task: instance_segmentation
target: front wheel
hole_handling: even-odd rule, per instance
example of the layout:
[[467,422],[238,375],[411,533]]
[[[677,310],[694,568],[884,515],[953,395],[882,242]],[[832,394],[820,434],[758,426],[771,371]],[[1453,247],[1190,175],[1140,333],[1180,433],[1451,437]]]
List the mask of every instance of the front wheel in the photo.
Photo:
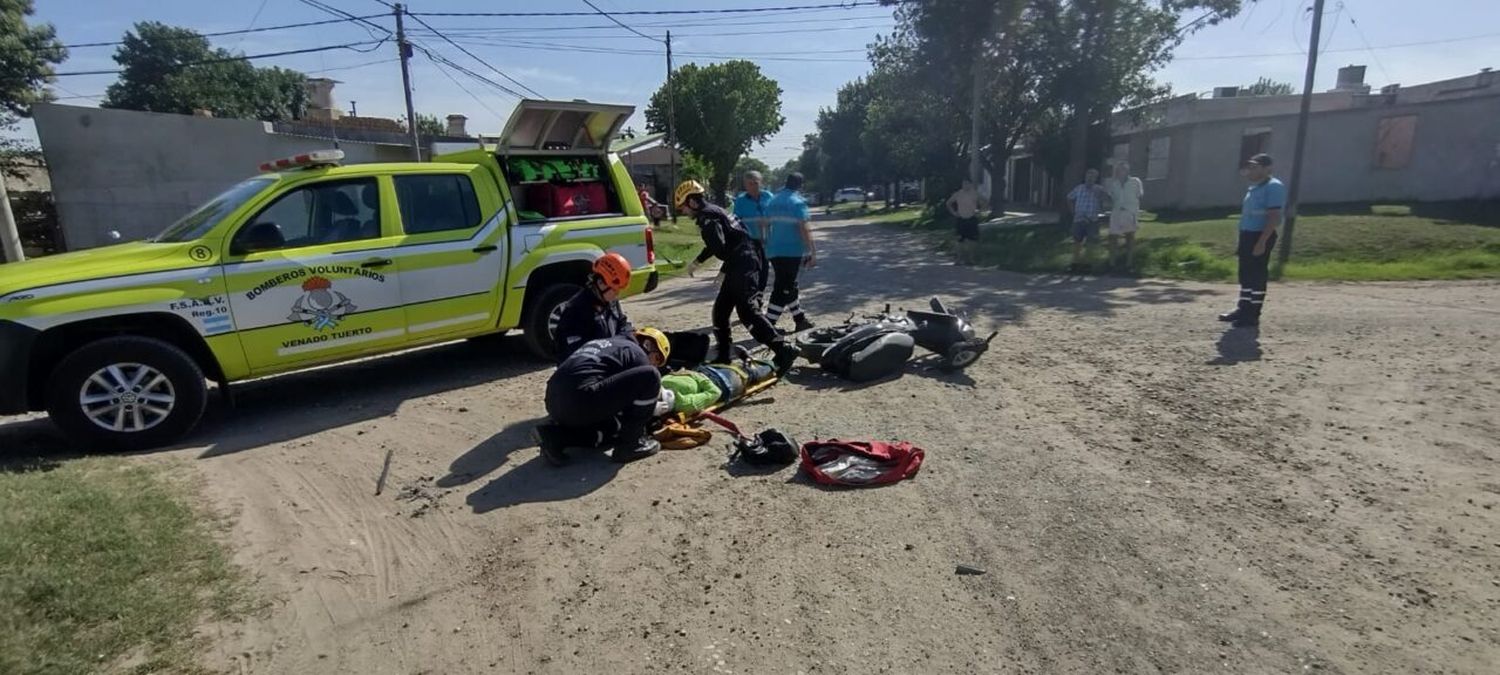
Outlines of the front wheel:
[[207,395],[204,375],[196,362],[179,347],[155,338],[127,336],[102,339],[85,345],[64,358],[51,375],[46,404],[53,422],[78,442],[108,449],[135,450],[154,448],[176,441],[195,427],[205,411]]
[[572,283],[558,283],[546,287],[529,307],[523,321],[524,339],[529,350],[538,357],[544,359],[555,359],[556,347],[552,333],[561,306],[576,294],[583,287]]

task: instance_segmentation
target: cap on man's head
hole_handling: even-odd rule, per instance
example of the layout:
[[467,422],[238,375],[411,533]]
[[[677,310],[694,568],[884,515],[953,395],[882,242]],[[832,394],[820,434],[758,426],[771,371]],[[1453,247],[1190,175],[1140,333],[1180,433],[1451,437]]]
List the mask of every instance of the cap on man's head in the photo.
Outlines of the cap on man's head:
[[1269,167],[1273,165],[1273,161],[1270,155],[1263,153],[1259,153],[1249,158],[1246,162],[1248,164],[1255,164],[1265,167]]
[[799,172],[793,172],[786,177],[785,182],[785,188],[795,190],[799,190],[804,186],[805,178],[803,174]]

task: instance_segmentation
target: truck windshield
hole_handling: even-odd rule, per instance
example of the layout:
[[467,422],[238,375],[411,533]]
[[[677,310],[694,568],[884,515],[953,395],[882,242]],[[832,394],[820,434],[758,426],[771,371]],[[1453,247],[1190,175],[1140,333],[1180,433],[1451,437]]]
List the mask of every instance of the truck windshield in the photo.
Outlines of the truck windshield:
[[172,243],[189,241],[198,239],[220,222],[221,219],[258,194],[275,181],[274,177],[264,176],[246,180],[233,186],[197,208],[174,223],[150,241]]

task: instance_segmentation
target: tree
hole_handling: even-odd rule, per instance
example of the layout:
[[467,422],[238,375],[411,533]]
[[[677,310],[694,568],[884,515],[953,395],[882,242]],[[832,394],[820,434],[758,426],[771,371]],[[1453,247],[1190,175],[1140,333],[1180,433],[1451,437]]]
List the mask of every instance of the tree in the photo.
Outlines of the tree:
[[[714,167],[709,189],[720,190],[727,184],[732,169],[753,144],[764,144],[786,121],[780,112],[782,91],[775,81],[763,75],[755,64],[743,59],[705,66],[690,63],[672,73],[673,97],[677,140],[687,149]],[[652,96],[646,112],[648,127],[651,131],[665,131],[668,117],[668,92],[665,85]]]
[[[770,170],[765,175],[766,185],[772,187],[784,185],[787,178],[790,174],[800,171],[800,162],[798,158],[792,158],[780,166]],[[804,190],[808,189],[804,184]]]
[[715,171],[713,164],[705,160],[691,151],[681,153],[682,162],[680,166],[680,180],[696,180],[707,185],[712,182]]
[[1291,95],[1295,93],[1294,87],[1291,83],[1279,82],[1267,77],[1261,77],[1253,84],[1242,87],[1241,96],[1272,96]]
[[306,108],[308,100],[303,73],[280,68],[257,68],[227,50],[211,48],[208,40],[194,31],[154,22],[139,22],[125,37],[113,58],[123,69],[116,83],[108,87],[100,107],[189,114],[198,109],[205,109],[220,117],[276,121],[300,118]]
[[417,113],[417,130],[420,136],[440,136],[445,135],[446,129],[446,123],[436,115],[423,113]]
[[743,177],[744,174],[750,171],[757,171],[761,173],[763,177],[770,172],[770,168],[763,160],[748,156],[743,156],[735,165],[732,172],[733,177]]
[[[51,100],[53,95],[43,86],[52,79],[54,65],[66,60],[67,52],[56,38],[55,30],[51,24],[27,25],[26,18],[34,13],[33,0],[0,0],[0,130],[10,130],[20,118],[29,116],[32,104]],[[0,168],[7,176],[20,177],[17,160],[39,158],[41,153],[32,145],[12,138],[0,138]]]

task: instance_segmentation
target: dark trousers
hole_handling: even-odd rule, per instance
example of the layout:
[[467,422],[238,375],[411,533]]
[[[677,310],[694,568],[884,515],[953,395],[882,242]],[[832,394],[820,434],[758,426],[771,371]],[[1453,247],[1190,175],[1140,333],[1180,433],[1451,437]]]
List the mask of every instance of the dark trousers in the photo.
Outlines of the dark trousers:
[[580,445],[602,446],[613,440],[628,443],[643,437],[652,419],[662,379],[659,370],[645,364],[612,375],[579,381],[568,378],[554,377],[548,384],[545,403],[547,412],[554,422],[586,437],[592,434],[592,442],[580,441]]
[[754,244],[760,259],[759,292],[764,292],[766,288],[770,283],[771,265],[769,258],[766,257],[764,249],[764,242],[758,240],[754,240]]
[[[732,345],[731,314],[736,314],[741,322],[747,327],[755,340],[768,347],[777,343],[779,336],[769,320],[761,313],[757,302],[762,285],[757,268],[741,269],[739,265],[727,265],[726,276],[712,307],[712,322],[720,358],[727,358]],[[752,263],[757,266],[761,263],[757,260]]]
[[770,265],[775,271],[775,278],[767,312],[767,318],[774,325],[783,313],[788,313],[798,320],[806,320],[800,305],[800,292],[798,284],[798,277],[803,265],[803,257],[779,257],[770,259]]
[[1238,275],[1240,286],[1239,310],[1252,318],[1258,318],[1261,313],[1266,295],[1269,272],[1269,263],[1278,235],[1272,234],[1267,241],[1266,248],[1262,255],[1257,256],[1253,253],[1255,245],[1261,236],[1261,232],[1240,231],[1237,250],[1238,262]]

